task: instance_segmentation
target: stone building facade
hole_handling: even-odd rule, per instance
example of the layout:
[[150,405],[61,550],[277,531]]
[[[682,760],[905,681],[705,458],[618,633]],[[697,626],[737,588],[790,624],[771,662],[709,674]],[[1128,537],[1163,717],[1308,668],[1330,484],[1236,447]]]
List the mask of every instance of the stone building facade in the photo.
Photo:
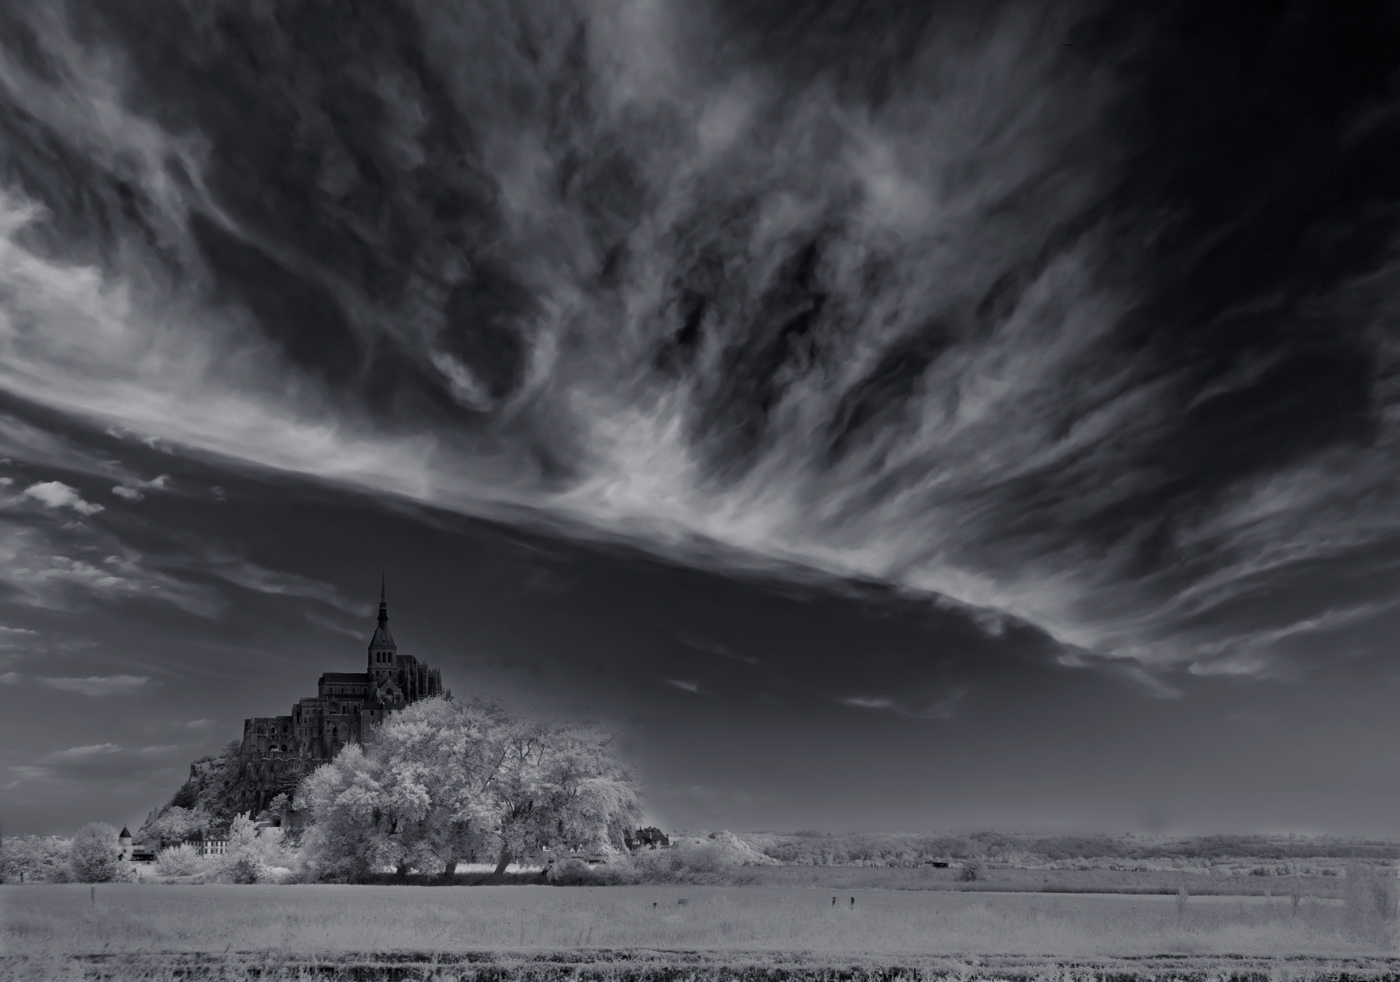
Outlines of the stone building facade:
[[361,673],[328,672],[320,675],[317,696],[304,698],[294,705],[289,716],[247,718],[239,751],[238,778],[241,811],[261,812],[279,792],[291,795],[298,782],[318,766],[331,760],[346,744],[361,743],[388,713],[419,700],[444,694],[440,673],[410,655],[399,654],[388,625],[387,603],[382,587],[378,623],[368,646],[366,671]]

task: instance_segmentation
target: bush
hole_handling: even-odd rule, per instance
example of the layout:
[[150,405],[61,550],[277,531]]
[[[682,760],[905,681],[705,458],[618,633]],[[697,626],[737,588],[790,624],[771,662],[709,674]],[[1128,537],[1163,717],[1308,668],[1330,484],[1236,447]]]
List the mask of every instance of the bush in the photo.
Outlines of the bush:
[[202,872],[205,865],[196,848],[189,844],[182,844],[177,846],[164,849],[159,853],[155,865],[155,872],[162,876],[187,876]]
[[1397,901],[1400,897],[1394,870],[1387,868],[1380,869],[1361,863],[1354,863],[1348,867],[1344,893],[1346,923],[1349,931],[1358,938],[1373,943],[1384,944],[1389,942],[1397,916]]
[[558,885],[586,885],[594,882],[593,871],[582,859],[571,857],[562,861],[551,864],[545,871],[545,875],[548,882]]
[[964,882],[973,882],[985,879],[985,874],[986,870],[984,862],[979,859],[969,859],[963,866],[960,876],[960,880]]
[[654,883],[732,884],[744,881],[739,865],[722,843],[711,841],[683,840],[668,848],[640,851],[632,856],[631,865],[635,880],[639,882]]
[[259,874],[259,865],[253,857],[248,855],[243,855],[238,857],[226,867],[224,874],[228,881],[235,884],[253,884],[258,882]]
[[70,851],[69,864],[73,877],[80,882],[106,882],[125,879],[125,869],[120,857],[117,829],[106,823],[90,823],[80,829],[75,836]]

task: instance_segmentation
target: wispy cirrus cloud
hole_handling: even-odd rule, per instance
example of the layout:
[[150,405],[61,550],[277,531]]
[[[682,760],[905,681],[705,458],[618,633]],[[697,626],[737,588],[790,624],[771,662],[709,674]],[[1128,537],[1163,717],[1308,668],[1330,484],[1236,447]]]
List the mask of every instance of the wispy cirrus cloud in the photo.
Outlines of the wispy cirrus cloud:
[[62,610],[94,601],[150,600],[170,604],[201,616],[209,616],[218,611],[221,599],[183,577],[158,568],[104,530],[85,527],[75,529],[38,524],[23,524],[19,517],[0,517],[0,581],[16,596],[34,607]]
[[[1164,696],[1166,671],[1271,673],[1280,640],[1337,608],[1365,612],[1388,593],[1400,526],[1388,504],[1400,475],[1395,346],[1384,330],[1397,264],[1371,254],[1339,279],[1298,286],[1285,256],[1271,282],[1222,287],[1200,265],[1192,238],[1165,235],[1163,214],[1189,224],[1192,202],[1118,200],[1126,169],[1154,162],[1116,124],[1132,83],[1069,42],[1082,10],[1010,4],[912,31],[874,14],[857,28],[870,41],[912,38],[907,56],[873,66],[805,70],[807,50],[742,57],[767,45],[722,44],[742,27],[668,3],[559,10],[525,2],[392,13],[423,50],[365,76],[381,119],[373,217],[355,213],[364,176],[309,86],[288,90],[232,71],[213,111],[164,129],[126,97],[154,67],[77,41],[59,12],[32,14],[51,67],[42,77],[9,58],[0,67],[5,97],[89,166],[83,200],[106,215],[118,243],[90,243],[58,175],[0,190],[0,389],[157,445],[470,513],[626,539],[685,562],[798,576],[859,577],[962,607],[991,633],[1019,621]],[[276,187],[239,177],[304,148],[256,115],[270,102],[303,120],[316,166]],[[221,45],[188,24],[188,43],[160,64],[159,86],[187,76],[192,102]],[[278,24],[230,12],[295,77],[325,72]],[[461,221],[443,219],[442,200],[480,217],[490,261],[462,263]],[[338,605],[312,586],[231,570],[229,583]],[[1216,216],[1212,229],[1288,226],[1268,195],[1252,213]],[[1230,327],[1253,315],[1288,324],[1256,348]],[[1358,571],[1344,599],[1308,587],[1334,567]],[[1160,261],[1200,280],[1167,285],[1144,241],[1178,250]],[[466,119],[477,143],[444,153],[471,166],[434,166]],[[271,296],[296,297],[314,316],[285,318]],[[347,65],[357,32],[383,28],[371,20],[346,25]],[[1259,603],[1268,583],[1290,590],[1290,603]],[[223,131],[230,104],[250,115]],[[94,581],[90,566],[53,575]]]
[[42,677],[38,679],[41,684],[50,688],[91,697],[102,697],[137,694],[144,691],[150,687],[150,677],[122,674],[106,676],[68,677]]
[[762,660],[756,656],[736,651],[721,643],[701,638],[689,636],[681,636],[676,639],[692,649],[716,655],[725,659],[752,666],[762,664]]
[[911,706],[906,701],[884,696],[853,695],[837,699],[841,704],[856,709],[888,711],[913,718],[944,721],[953,719],[957,714],[957,708],[968,693],[968,688],[957,688],[951,692],[920,706]]
[[21,781],[55,782],[62,781],[128,780],[165,773],[180,765],[180,755],[186,749],[179,745],[160,745],[137,748],[127,748],[111,741],[99,744],[80,746],[50,752],[29,763],[11,765],[11,772]]
[[192,567],[209,573],[233,585],[259,593],[313,601],[327,605],[349,614],[362,617],[368,615],[373,609],[370,605],[349,600],[333,585],[310,577],[270,569],[246,560],[215,556],[194,562]]

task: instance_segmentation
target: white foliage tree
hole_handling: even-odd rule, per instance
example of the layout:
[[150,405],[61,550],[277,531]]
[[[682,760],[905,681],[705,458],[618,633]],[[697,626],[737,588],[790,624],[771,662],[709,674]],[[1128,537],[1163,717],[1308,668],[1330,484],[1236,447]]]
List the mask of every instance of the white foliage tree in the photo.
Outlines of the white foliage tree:
[[71,845],[69,859],[72,877],[80,882],[105,882],[124,879],[124,871],[120,856],[117,828],[105,823],[89,823],[78,830]]
[[384,813],[383,770],[377,758],[366,754],[360,745],[350,744],[343,748],[333,761],[320,767],[301,784],[296,794],[296,808],[311,813],[313,824],[303,837],[303,853],[320,877],[328,879],[360,880],[377,867],[401,864],[405,858],[394,839],[397,829],[394,817]]
[[624,833],[640,812],[635,783],[629,768],[613,754],[611,738],[591,728],[514,722],[505,738],[502,764],[492,788],[500,848],[496,872],[501,874],[513,860],[538,855],[541,850],[560,847],[576,849],[606,844],[624,849]]
[[310,811],[313,823],[305,839],[306,855],[323,877],[359,879],[377,868],[435,865],[449,876],[459,863],[489,854],[496,858],[498,874],[515,860],[540,855],[541,849],[609,842],[621,844],[623,830],[639,811],[632,773],[616,757],[606,736],[590,729],[524,721],[493,704],[433,699],[411,705],[389,717],[365,748],[351,746],[308,778],[298,793],[298,808]]

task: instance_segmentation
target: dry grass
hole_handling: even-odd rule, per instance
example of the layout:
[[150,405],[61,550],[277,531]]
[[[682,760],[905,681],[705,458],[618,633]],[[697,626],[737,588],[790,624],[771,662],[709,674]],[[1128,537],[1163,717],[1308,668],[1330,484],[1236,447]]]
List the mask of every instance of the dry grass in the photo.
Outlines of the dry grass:
[[1034,982],[1134,979],[1267,982],[1397,978],[1400,961],[1387,957],[1391,938],[1358,939],[1342,902],[1304,898],[1295,913],[1290,899],[1192,897],[1183,908],[1174,896],[1051,895],[874,890],[841,892],[799,888],[669,887],[553,888],[546,887],[276,886],[110,884],[97,886],[95,904],[88,885],[0,886],[0,982],[11,979],[275,982],[376,979],[497,982],[853,982],[992,979]]
[[438,888],[358,886],[150,886],[115,884],[98,887],[95,905],[83,885],[42,885],[0,888],[0,948],[14,954],[245,950],[294,952],[435,951],[635,948],[735,952],[810,952],[847,955],[1012,954],[1092,957],[1160,954],[1343,955],[1386,949],[1387,941],[1360,942],[1348,932],[1341,904],[1306,899],[1294,916],[1289,900],[1194,897],[1183,912],[1171,896],[1143,897],[864,891],[838,896],[812,890],[704,887],[571,888],[517,887]]
[[1303,896],[1339,899],[1345,894],[1345,877],[1325,876],[1274,877],[1216,875],[1196,869],[1139,871],[1100,869],[985,868],[976,882],[961,882],[962,870],[921,867],[777,866],[741,869],[752,885],[775,886],[925,890],[992,892],[1115,893],[1164,894],[1174,895],[1184,883],[1192,896],[1284,896],[1296,890]]

